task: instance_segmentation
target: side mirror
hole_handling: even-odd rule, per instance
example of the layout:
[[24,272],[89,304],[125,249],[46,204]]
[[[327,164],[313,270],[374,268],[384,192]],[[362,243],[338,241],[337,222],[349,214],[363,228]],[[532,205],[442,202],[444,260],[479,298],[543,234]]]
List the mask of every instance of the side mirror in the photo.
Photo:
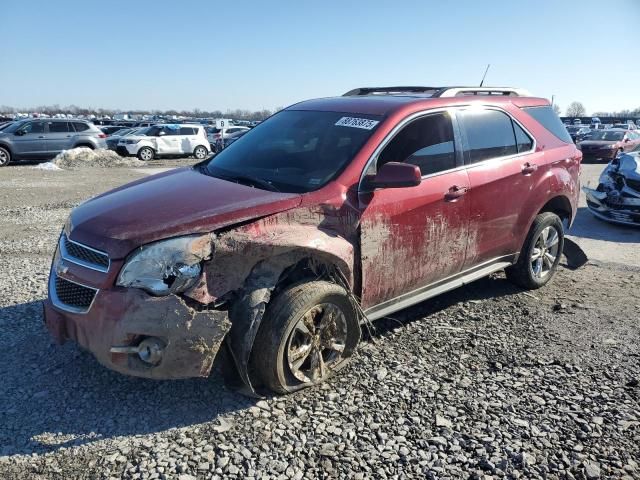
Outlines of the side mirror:
[[161,131],[158,132],[157,136],[162,136],[166,135],[166,132],[161,130]]
[[421,182],[421,173],[419,167],[411,164],[396,162],[389,162],[382,165],[376,176],[367,183],[371,188],[401,188],[418,186]]
[[630,137],[629,139],[628,137],[624,139],[624,143],[628,143],[630,141]]
[[26,132],[23,130],[16,130],[18,131],[14,132],[14,135],[18,136],[22,136],[25,135]]

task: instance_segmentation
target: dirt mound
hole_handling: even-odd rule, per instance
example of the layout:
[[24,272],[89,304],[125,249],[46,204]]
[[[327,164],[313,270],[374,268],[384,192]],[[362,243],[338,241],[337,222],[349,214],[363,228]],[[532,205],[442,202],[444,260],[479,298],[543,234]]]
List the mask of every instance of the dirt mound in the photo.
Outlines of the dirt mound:
[[110,150],[104,149],[98,149],[94,150],[82,147],[63,151],[50,162],[59,168],[71,170],[90,167],[99,167],[103,168],[116,167],[140,167],[145,165],[145,163],[135,158],[125,158]]

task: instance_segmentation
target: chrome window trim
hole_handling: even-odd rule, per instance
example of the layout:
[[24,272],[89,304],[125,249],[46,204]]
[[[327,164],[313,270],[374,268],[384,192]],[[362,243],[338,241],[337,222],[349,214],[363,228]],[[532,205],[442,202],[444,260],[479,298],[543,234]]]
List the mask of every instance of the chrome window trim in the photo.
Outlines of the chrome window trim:
[[[86,314],[92,307],[99,291],[98,289],[72,281],[62,277],[58,277],[54,267],[50,273],[48,286],[49,292],[49,297],[53,305],[58,309],[72,313],[81,314]],[[57,295],[57,291],[55,285],[56,278],[60,278],[65,281],[93,290],[95,292],[90,305],[85,309],[69,305],[62,302]]]
[[376,148],[367,161],[361,173],[358,185],[358,191],[364,193],[363,184],[366,172],[382,151],[399,131],[409,123],[423,116],[431,114],[446,112],[453,116],[459,111],[471,108],[480,108],[488,110],[496,110],[505,114],[522,129],[532,140],[532,148],[525,152],[519,152],[515,154],[491,158],[475,163],[466,163],[466,136],[464,138],[463,127],[458,121],[458,128],[459,132],[457,132],[454,123],[454,135],[459,135],[459,143],[454,138],[454,145],[462,143],[463,164],[454,168],[421,176],[422,180],[458,171],[464,169],[472,168],[492,162],[500,160],[511,159],[530,154],[535,152],[537,147],[537,140],[525,126],[508,112],[496,106],[490,105],[474,106],[476,105],[458,105],[460,106],[445,107],[423,110],[410,115],[406,117],[393,128],[385,137]]
[[[71,240],[65,232],[60,237],[59,243],[60,253],[62,258],[67,261],[90,269],[104,273],[107,273],[110,267],[111,263],[110,257],[107,253],[90,247],[78,242]],[[99,254],[107,257],[108,263],[107,267],[103,267],[99,265],[93,264],[82,260],[69,254],[65,246],[65,238],[69,242]]]

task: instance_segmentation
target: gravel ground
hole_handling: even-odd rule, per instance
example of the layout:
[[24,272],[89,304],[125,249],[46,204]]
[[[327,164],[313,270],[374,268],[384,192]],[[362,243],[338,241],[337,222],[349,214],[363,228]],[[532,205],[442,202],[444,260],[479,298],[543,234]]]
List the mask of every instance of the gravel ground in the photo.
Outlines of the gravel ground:
[[[48,172],[20,166],[0,169],[0,203],[5,211],[0,221],[0,315],[0,478],[150,478],[350,478],[640,478],[640,323],[640,267],[594,261],[575,271],[563,266],[553,284],[534,292],[523,293],[497,274],[376,323],[351,365],[325,385],[286,397],[249,399],[226,387],[220,377],[169,382],[134,379],[108,371],[70,342],[61,347],[53,344],[42,323],[40,300],[45,296],[49,263],[58,233],[69,209],[89,196],[145,174],[143,168]],[[153,167],[174,166],[180,162],[153,162]]]

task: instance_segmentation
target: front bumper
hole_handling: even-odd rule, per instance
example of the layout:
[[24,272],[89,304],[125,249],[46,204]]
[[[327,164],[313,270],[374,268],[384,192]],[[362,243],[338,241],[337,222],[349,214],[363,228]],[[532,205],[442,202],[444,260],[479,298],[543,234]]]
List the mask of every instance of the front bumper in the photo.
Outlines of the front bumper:
[[640,226],[640,199],[629,198],[625,197],[619,197],[614,203],[607,193],[584,187],[583,190],[586,195],[587,206],[593,215],[603,220],[618,224]]
[[[101,364],[120,373],[153,379],[173,379],[208,376],[217,353],[231,326],[227,311],[211,310],[199,311],[191,308],[178,296],[154,297],[139,289],[104,286],[110,282],[90,282],[85,280],[100,275],[111,278],[116,277],[114,272],[102,274],[88,271],[85,267],[61,258],[57,253],[51,268],[48,297],[44,302],[44,313],[45,323],[52,336],[61,344],[70,339],[91,352]],[[60,296],[70,298],[68,292],[59,296],[56,287],[56,278],[62,278],[66,284],[95,285],[95,294],[84,314],[60,301]],[[121,353],[128,348],[132,349],[146,338],[156,338],[161,340],[164,346],[159,363],[151,364],[144,361],[135,353]]]
[[137,148],[136,145],[126,145],[118,144],[115,150],[121,156],[134,156],[138,153],[136,152]]

